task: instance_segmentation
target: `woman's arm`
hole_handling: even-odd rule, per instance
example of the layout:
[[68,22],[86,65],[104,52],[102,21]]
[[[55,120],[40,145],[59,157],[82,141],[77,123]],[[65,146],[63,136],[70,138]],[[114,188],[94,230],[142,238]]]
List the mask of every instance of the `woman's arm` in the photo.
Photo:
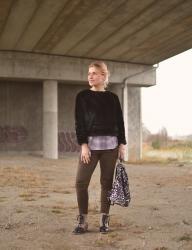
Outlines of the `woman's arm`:
[[85,163],[89,163],[91,154],[91,152],[88,146],[88,138],[86,130],[84,115],[86,111],[84,107],[83,98],[78,94],[76,98],[75,107],[75,124],[77,140],[79,145],[81,145],[81,161],[83,161]]
[[126,143],[125,132],[124,124],[123,115],[121,107],[118,96],[117,96],[116,100],[117,110],[116,108],[117,112],[117,117],[118,133],[118,142],[119,146],[118,153],[118,158],[123,160],[125,155],[125,147]]
[[81,161],[82,161],[87,164],[90,162],[91,152],[88,146],[89,145],[85,143],[81,145]]
[[119,145],[122,144],[126,145],[125,131],[124,124],[123,115],[121,107],[118,96],[116,96],[116,102],[117,118],[118,134],[118,143]]
[[79,145],[82,145],[84,143],[88,143],[88,136],[87,136],[85,120],[84,115],[86,110],[85,110],[82,96],[79,93],[76,98],[75,105],[75,125],[77,140]]

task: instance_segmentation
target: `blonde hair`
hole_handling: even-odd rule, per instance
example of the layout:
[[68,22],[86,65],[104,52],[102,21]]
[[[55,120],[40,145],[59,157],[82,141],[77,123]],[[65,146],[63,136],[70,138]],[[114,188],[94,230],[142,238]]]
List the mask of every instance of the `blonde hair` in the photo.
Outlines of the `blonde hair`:
[[98,68],[102,73],[105,77],[104,86],[106,89],[109,83],[109,79],[110,73],[106,64],[107,63],[105,63],[102,61],[94,61],[96,62],[92,62],[89,66],[89,68],[94,67]]

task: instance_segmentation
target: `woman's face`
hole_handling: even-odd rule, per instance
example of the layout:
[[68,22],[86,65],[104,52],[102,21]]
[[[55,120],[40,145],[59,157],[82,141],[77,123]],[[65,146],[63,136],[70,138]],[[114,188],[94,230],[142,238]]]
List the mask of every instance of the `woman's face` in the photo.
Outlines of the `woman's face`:
[[101,70],[96,67],[92,66],[94,67],[90,67],[88,73],[88,79],[89,85],[92,87],[93,86],[97,87],[98,86],[104,85],[105,78],[104,74],[102,74]]

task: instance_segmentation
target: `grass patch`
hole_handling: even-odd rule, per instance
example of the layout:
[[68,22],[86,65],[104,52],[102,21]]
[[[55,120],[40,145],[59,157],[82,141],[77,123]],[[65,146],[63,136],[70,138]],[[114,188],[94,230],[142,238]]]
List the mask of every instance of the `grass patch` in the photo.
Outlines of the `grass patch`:
[[60,214],[64,212],[64,206],[60,205],[56,205],[58,206],[53,206],[52,211],[51,209],[52,213]]
[[30,193],[21,193],[19,196],[19,197],[24,198],[28,198],[34,196]]
[[23,210],[19,209],[18,210],[17,208],[16,213],[23,213]]
[[52,209],[52,213],[61,214],[63,212],[61,210],[57,209]]
[[115,232],[110,232],[106,235],[102,235],[98,236],[99,237],[95,240],[94,245],[98,247],[107,246],[105,245],[114,246],[118,241],[122,241],[123,239],[123,238],[119,233]]
[[182,224],[189,225],[190,225],[190,223],[184,219],[182,222],[184,223]]
[[65,194],[70,194],[72,193],[68,190],[62,192]]
[[0,197],[0,202],[2,202],[6,201],[7,197]]
[[143,151],[143,157],[142,162],[152,162],[165,163],[182,162],[191,162],[192,160],[192,148],[191,146],[181,145],[183,146],[176,145],[178,146],[174,146],[165,148],[156,149],[148,148],[144,148]]
[[113,239],[118,241],[123,240],[123,236],[122,238],[117,232],[112,232],[108,234],[109,238]]
[[48,198],[50,196],[47,194],[43,194],[38,197],[42,198]]
[[27,197],[22,200],[24,201],[35,201],[37,200],[33,198],[29,198]]
[[179,238],[179,241],[191,241],[192,239],[192,237],[188,234],[187,233],[185,234]]
[[116,239],[112,239],[107,235],[103,235],[103,237],[101,236],[97,239],[95,240],[94,245],[98,247],[102,247],[107,245],[110,246],[108,245],[112,246],[115,245],[116,241]]
[[153,211],[158,211],[160,209],[157,207],[153,206],[149,208]]
[[46,184],[45,179],[40,176],[40,175],[33,171],[25,168],[23,167],[6,167],[0,169],[0,177],[1,175],[0,182],[0,186],[4,187],[5,186],[9,186],[28,187],[41,187]]
[[25,193],[22,193],[18,196],[21,198],[23,198],[23,201],[35,201],[35,197],[34,199],[33,194],[24,192]]
[[54,191],[52,192],[56,193],[67,194],[71,194],[72,192],[68,190],[65,190],[57,189],[56,188],[52,190]]
[[164,247],[157,247],[153,250],[168,250],[168,248],[163,246]]
[[97,205],[93,207],[90,207],[89,209],[89,213],[93,215],[98,214],[100,214],[100,210],[98,206]]

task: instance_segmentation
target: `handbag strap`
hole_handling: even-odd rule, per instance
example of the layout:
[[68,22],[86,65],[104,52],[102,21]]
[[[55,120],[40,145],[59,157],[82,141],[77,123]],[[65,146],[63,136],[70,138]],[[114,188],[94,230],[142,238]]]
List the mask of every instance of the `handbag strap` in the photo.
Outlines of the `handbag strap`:
[[122,163],[123,161],[123,159],[119,157],[118,160],[119,163]]

